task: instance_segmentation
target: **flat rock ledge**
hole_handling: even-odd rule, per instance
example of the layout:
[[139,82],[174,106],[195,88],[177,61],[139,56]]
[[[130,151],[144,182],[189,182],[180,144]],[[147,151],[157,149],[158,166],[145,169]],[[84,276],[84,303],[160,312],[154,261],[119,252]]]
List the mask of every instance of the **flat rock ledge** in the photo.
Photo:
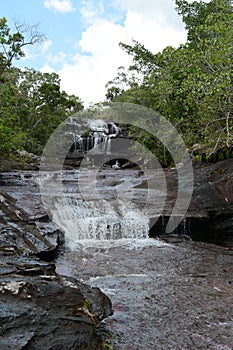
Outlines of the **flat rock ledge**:
[[48,350],[64,349],[69,350],[105,349],[109,348],[98,331],[100,321],[112,314],[111,301],[97,288],[92,288],[81,283],[75,279],[58,275],[55,271],[55,264],[50,261],[54,257],[54,253],[64,239],[60,231],[40,232],[25,213],[16,205],[11,197],[0,193],[0,209],[1,213],[0,230],[0,350],[22,349],[39,350],[43,349]]

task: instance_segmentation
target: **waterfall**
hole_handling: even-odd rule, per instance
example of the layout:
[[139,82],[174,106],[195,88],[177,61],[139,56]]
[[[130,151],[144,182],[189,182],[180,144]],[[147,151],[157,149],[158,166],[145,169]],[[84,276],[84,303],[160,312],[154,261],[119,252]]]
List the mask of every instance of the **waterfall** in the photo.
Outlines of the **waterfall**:
[[52,215],[52,219],[66,234],[70,238],[74,241],[86,239],[107,240],[115,240],[129,238],[147,238],[149,230],[149,220],[147,216],[142,214],[133,204],[129,205],[129,203],[122,200],[118,200],[113,203],[106,200],[96,201],[84,201],[80,198],[70,197],[57,197],[52,206],[50,212]]
[[[131,199],[134,183],[131,185],[124,179],[120,180],[119,185],[104,185],[102,180],[106,177],[111,180],[117,171],[111,169],[107,176],[100,173],[100,182],[99,187],[96,177],[98,171],[105,163],[107,156],[113,156],[111,153],[111,140],[119,135],[120,129],[112,122],[106,122],[102,120],[82,120],[81,122],[73,116],[69,120],[65,128],[64,139],[67,135],[73,144],[69,152],[74,154],[74,157],[85,157],[90,159],[89,163],[82,162],[77,172],[78,178],[74,178],[70,180],[69,174],[63,170],[59,173],[52,170],[47,177],[46,172],[41,172],[40,187],[44,205],[52,220],[68,237],[75,241],[90,239],[99,240],[111,240],[147,238],[149,233],[149,219],[148,215],[140,211],[138,207]],[[132,186],[132,191],[128,189]],[[124,188],[128,188],[126,192]]]
[[[131,197],[131,192],[122,192],[123,180],[119,180],[119,185],[104,185],[105,181],[111,181],[113,176],[118,177],[114,170],[101,171],[99,180],[96,180],[96,170],[80,169],[82,170],[64,171],[61,173],[42,173],[40,181],[41,189],[41,193],[45,207],[54,224],[64,232],[67,237],[74,241],[85,240],[89,239],[100,240],[139,239],[144,238],[148,238],[150,221],[148,215],[139,208],[138,204],[133,201]],[[126,179],[127,188],[129,189],[129,184]],[[63,188],[61,189],[60,185],[63,181]],[[132,189],[135,183],[131,183]]]
[[85,122],[82,121],[82,125],[79,119],[73,116],[69,118],[66,124],[66,135],[71,135],[73,140],[73,146],[71,147],[70,154],[71,157],[82,157],[89,151],[94,148],[96,154],[111,154],[111,139],[116,137],[119,133],[119,128],[112,122],[106,122],[102,120],[85,120]]
[[106,155],[111,155],[111,142],[112,138],[109,137],[107,140]]

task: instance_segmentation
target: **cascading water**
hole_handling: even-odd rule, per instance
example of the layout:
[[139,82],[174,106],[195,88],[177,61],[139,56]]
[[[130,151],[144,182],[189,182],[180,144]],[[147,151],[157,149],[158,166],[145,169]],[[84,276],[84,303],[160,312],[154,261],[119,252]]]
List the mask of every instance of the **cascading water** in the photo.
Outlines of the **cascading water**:
[[130,208],[122,201],[118,201],[118,211],[107,201],[103,201],[99,204],[94,201],[87,202],[76,198],[68,197],[64,199],[58,198],[54,205],[52,212],[53,220],[60,227],[65,230],[67,236],[75,241],[86,239],[114,240],[124,238],[147,238],[149,227],[149,221],[147,216],[141,215],[140,211],[135,208]]
[[[95,175],[92,170],[81,171],[77,170],[71,173],[67,172],[63,173],[64,180],[62,194],[56,195],[57,181],[58,177],[63,175],[53,174],[52,179],[49,175],[44,177],[44,188],[49,188],[48,192],[43,194],[45,202],[54,223],[65,232],[67,237],[71,238],[74,241],[90,239],[103,240],[114,240],[130,238],[147,238],[149,230],[149,217],[139,209],[129,196],[130,191],[124,194],[121,191],[123,180],[119,180],[119,184],[115,185],[116,171],[109,169],[104,171],[104,177],[99,181],[92,183],[93,176]],[[107,181],[113,181],[112,185],[106,185]]]
[[[108,156],[115,158],[111,153],[111,140],[119,134],[119,128],[112,122],[107,122],[100,120],[84,120],[80,127],[78,118],[72,117],[66,126],[65,131],[65,135],[71,136],[71,140],[73,144],[71,151],[77,157],[84,158],[82,157],[90,158],[91,164],[82,167],[82,161],[79,169],[72,173],[72,180],[68,180],[69,176],[68,172],[61,173],[52,171],[50,174],[41,178],[41,191],[44,203],[54,223],[66,233],[66,236],[75,241],[86,239],[111,240],[130,238],[144,238],[148,237],[150,221],[147,214],[143,213],[137,205],[131,199],[131,189],[127,179],[119,180],[119,176],[116,177],[117,171],[120,167],[116,158],[114,164],[118,164],[118,167],[112,165],[112,169],[106,171],[100,182],[96,179],[99,171],[106,161]],[[66,191],[65,184],[67,181],[72,185],[73,189],[71,194],[70,189]],[[108,185],[107,180],[115,179],[116,184]],[[59,194],[56,193],[59,188]]]
[[111,139],[116,137],[119,133],[120,129],[112,122],[106,122],[102,120],[84,120],[80,125],[80,119],[71,116],[66,124],[66,128],[65,135],[70,134],[73,139],[73,144],[70,151],[70,156],[77,157],[82,157],[89,151],[94,148],[96,154],[111,154]]

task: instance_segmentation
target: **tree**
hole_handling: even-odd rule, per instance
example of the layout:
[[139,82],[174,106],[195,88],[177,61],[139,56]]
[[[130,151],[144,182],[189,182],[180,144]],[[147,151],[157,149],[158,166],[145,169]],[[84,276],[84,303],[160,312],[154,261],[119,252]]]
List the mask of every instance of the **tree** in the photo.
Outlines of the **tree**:
[[45,38],[45,36],[38,32],[38,25],[29,26],[24,23],[17,23],[15,20],[15,32],[11,34],[11,30],[8,25],[6,16],[5,17],[0,18],[0,46],[1,50],[0,51],[0,78],[2,78],[3,74],[6,70],[6,69],[11,67],[13,59],[19,59],[25,55],[23,49],[27,46],[34,45],[43,42]]
[[[187,42],[177,48],[167,47],[161,52],[154,54],[150,52],[142,45],[135,41],[130,45],[120,43],[121,47],[132,57],[132,64],[123,76],[125,89],[119,89],[122,78],[120,74],[108,87],[117,93],[113,97],[113,101],[128,101],[133,96],[130,102],[142,104],[157,111],[174,123],[190,148],[195,143],[200,143],[208,149],[209,155],[221,147],[233,147],[233,89],[232,85],[233,79],[233,14],[231,0],[213,0],[208,3],[196,1],[191,3],[184,0],[176,0],[177,12],[182,16],[187,30]],[[136,83],[132,85],[132,73],[139,74],[140,78]]]
[[16,28],[16,32],[12,34],[7,24],[7,20],[4,16],[0,21],[0,98],[1,102],[0,107],[0,135],[1,139],[0,150],[0,154],[9,154],[14,150],[23,148],[34,153],[40,153],[44,146],[50,135],[59,124],[70,115],[82,109],[83,105],[78,96],[70,95],[60,89],[60,77],[55,73],[44,73],[31,69],[20,70],[12,66],[13,59],[19,59],[24,56],[24,47],[28,45],[33,45],[42,41],[45,37],[38,33],[37,26],[28,26],[15,23]]
[[196,107],[196,120],[203,128],[201,133],[205,143],[211,146],[210,154],[214,152],[220,147],[232,147],[233,143],[233,110],[232,106],[233,102],[233,89],[232,85],[233,77],[233,49],[232,45],[233,35],[233,14],[231,1],[227,0],[213,0],[208,3],[202,3],[194,2],[190,4],[186,1],[177,0],[178,11],[182,16],[188,31],[188,40],[187,44],[188,56],[191,62],[189,75],[183,85],[187,90],[189,99],[195,103]]
[[73,95],[69,95],[60,89],[60,77],[55,73],[44,73],[31,69],[27,69],[19,73],[17,88],[18,90],[18,108],[19,124],[22,130],[26,132],[30,135],[30,140],[34,140],[27,144],[27,148],[34,148],[35,144],[44,145],[55,128],[70,115],[75,113],[84,108],[80,99]]

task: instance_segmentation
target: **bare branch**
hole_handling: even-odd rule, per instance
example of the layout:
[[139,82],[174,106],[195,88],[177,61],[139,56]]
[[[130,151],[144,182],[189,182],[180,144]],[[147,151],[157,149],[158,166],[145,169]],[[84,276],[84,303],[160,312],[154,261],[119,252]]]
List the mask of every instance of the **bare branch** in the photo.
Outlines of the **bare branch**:
[[11,66],[13,59],[18,59],[24,56],[23,47],[31,45],[40,44],[46,40],[45,35],[41,34],[38,29],[39,29],[39,24],[29,25],[21,21],[14,19],[14,23],[16,31],[15,33],[11,34],[6,22],[5,23],[5,31],[3,34],[3,39],[1,42],[2,52],[0,52],[1,63],[0,68],[0,77],[3,75],[7,68]]
[[214,147],[210,153],[209,152],[208,157],[215,153],[218,147],[218,145],[221,139],[222,135],[224,132],[226,128],[223,128],[220,134],[219,135],[219,136]]
[[30,25],[26,23],[21,20],[15,18],[14,21],[15,29],[24,36],[23,45],[21,46],[30,45],[39,44],[43,43],[46,39],[46,36],[43,34],[39,32],[39,23],[31,25]]

